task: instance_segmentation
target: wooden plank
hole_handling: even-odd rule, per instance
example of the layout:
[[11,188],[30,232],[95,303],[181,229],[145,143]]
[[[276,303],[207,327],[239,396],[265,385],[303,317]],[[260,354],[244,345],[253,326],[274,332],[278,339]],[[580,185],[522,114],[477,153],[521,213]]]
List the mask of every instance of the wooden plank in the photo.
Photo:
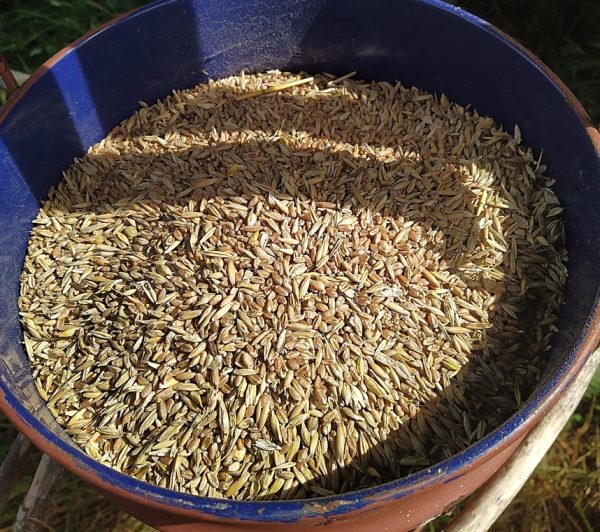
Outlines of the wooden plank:
[[13,527],[13,532],[35,532],[39,530],[46,530],[49,528],[45,524],[45,515],[46,517],[49,502],[57,484],[63,472],[62,467],[46,455],[43,455],[28,492],[20,506]]
[[581,400],[600,362],[600,349],[598,349],[590,357],[580,372],[563,395],[538,425],[534,427],[505,466],[497,473],[490,480],[456,518],[446,530],[450,532],[485,532],[489,529],[518,493],[560,433]]

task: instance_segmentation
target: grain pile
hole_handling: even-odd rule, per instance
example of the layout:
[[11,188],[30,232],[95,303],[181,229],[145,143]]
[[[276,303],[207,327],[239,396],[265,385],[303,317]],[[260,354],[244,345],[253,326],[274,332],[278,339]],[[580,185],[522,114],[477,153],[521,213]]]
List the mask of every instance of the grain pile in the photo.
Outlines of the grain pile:
[[22,276],[20,304],[25,344],[39,392],[69,436],[92,457],[137,478],[188,493],[242,499],[286,499],[330,495],[388,481],[434,463],[470,445],[513,414],[532,389],[543,366],[566,278],[562,210],[541,165],[521,143],[518,127],[511,136],[491,120],[434,95],[396,85],[317,77],[301,82],[292,74],[274,72],[228,78],[176,93],[150,107],[145,105],[75,163],[46,200],[35,223]]

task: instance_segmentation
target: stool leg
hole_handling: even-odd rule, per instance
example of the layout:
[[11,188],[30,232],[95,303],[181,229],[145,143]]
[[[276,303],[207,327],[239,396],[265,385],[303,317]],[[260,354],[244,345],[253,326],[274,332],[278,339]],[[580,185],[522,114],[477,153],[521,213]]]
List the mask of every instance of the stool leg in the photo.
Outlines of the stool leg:
[[21,504],[13,528],[13,532],[33,532],[45,528],[44,521],[48,504],[56,486],[63,472],[62,467],[46,455],[43,455],[28,492]]
[[0,513],[3,511],[9,499],[13,487],[21,475],[28,458],[31,447],[30,442],[20,433],[15,439],[4,460],[0,466]]

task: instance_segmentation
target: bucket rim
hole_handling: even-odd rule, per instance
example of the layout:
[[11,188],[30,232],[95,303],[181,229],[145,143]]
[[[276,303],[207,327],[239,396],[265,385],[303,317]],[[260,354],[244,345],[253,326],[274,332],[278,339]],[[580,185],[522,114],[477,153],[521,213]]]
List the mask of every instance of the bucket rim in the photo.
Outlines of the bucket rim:
[[[579,372],[600,340],[600,292],[598,292],[589,318],[571,350],[545,384],[532,395],[513,416],[474,444],[437,464],[396,480],[381,485],[352,492],[315,499],[280,501],[241,501],[206,497],[182,493],[145,482],[115,470],[93,459],[73,443],[67,443],[46,427],[16,398],[4,381],[0,379],[0,407],[11,423],[40,449],[62,465],[103,491],[141,505],[191,518],[211,516],[218,519],[243,522],[295,522],[303,520],[328,519],[348,513],[381,505],[459,478],[524,435],[557,400]],[[566,103],[579,119],[597,153],[600,158],[600,134],[578,100],[554,72],[530,51],[490,23],[458,7],[439,0],[408,0],[413,3],[425,4],[467,21],[514,50],[534,68],[539,69],[563,95]],[[171,4],[178,4],[184,0],[157,0],[149,4],[121,15],[92,30],[62,49],[44,63],[10,98],[0,112],[0,124],[7,118],[24,94],[48,71],[66,55],[76,52],[78,48],[115,26]]]

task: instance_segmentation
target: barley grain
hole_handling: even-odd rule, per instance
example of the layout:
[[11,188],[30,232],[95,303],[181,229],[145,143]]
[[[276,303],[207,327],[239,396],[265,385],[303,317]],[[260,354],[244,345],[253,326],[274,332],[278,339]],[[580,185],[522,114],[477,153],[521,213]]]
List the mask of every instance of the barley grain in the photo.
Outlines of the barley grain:
[[90,456],[139,479],[188,493],[240,499],[324,496],[385,482],[439,461],[473,443],[513,414],[535,385],[547,356],[567,275],[562,209],[540,162],[522,142],[519,128],[508,134],[487,117],[413,88],[353,80],[354,73],[334,79],[326,76],[302,77],[276,71],[228,78],[175,93],[151,106],[144,106],[70,167],[44,203],[34,223],[21,279],[20,306],[25,345],[38,391],[63,428]]

